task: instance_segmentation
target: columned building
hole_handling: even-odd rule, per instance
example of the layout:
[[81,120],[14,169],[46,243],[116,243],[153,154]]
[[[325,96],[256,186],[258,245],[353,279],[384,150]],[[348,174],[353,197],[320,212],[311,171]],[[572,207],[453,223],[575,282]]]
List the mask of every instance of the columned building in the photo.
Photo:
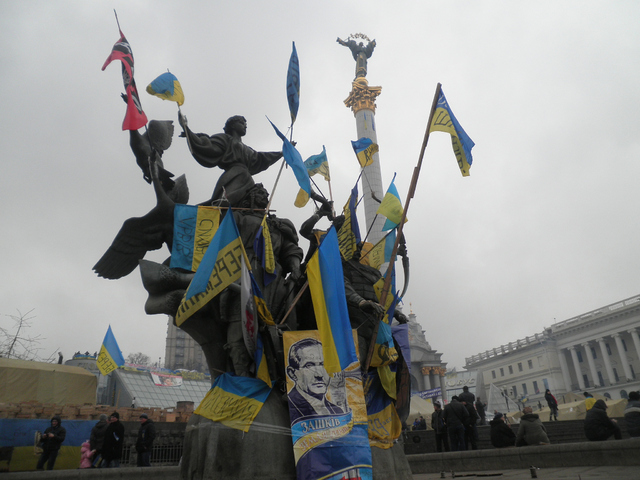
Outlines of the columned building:
[[415,313],[411,312],[408,316],[409,336],[409,340],[411,355],[411,389],[412,393],[416,393],[439,388],[443,391],[437,396],[445,400],[447,399],[445,376],[447,364],[441,361],[442,354],[432,349],[426,339],[421,326],[417,321]]
[[626,398],[629,391],[640,389],[640,380],[635,372],[640,372],[640,299],[639,295],[557,323],[542,332],[467,358],[465,368],[477,370],[487,391],[492,383],[515,400],[538,401],[543,402],[544,392],[548,387],[557,397],[568,392],[581,393],[585,391],[598,393],[613,399]]

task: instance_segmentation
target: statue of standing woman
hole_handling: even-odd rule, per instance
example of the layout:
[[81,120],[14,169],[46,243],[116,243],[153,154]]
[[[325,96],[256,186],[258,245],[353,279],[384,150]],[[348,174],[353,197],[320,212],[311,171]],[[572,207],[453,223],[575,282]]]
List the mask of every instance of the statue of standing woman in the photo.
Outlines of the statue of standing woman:
[[[376,45],[375,39],[371,41],[365,46],[363,42],[358,43],[350,37],[347,42],[338,37],[337,42],[341,45],[348,47],[351,50],[354,60],[356,60],[356,78],[361,77],[366,77],[367,69],[367,59],[370,58]],[[363,37],[369,40],[364,35]]]

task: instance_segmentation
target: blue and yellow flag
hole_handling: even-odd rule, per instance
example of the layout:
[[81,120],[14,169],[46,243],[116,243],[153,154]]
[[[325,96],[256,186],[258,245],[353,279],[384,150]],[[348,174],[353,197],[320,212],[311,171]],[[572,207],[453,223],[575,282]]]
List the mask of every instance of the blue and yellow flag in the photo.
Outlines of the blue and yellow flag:
[[373,163],[373,155],[379,151],[378,145],[374,143],[371,139],[366,137],[363,137],[358,140],[351,142],[361,167],[365,167]]
[[180,84],[176,77],[171,72],[167,72],[160,75],[147,86],[146,91],[150,94],[163,99],[177,102],[179,106],[183,105],[185,98]]
[[220,224],[220,209],[216,207],[183,205],[177,203],[174,208],[174,232],[170,268],[181,268],[187,270],[196,271]]
[[119,367],[124,365],[125,361],[110,327],[109,326],[99,353],[97,360],[97,365],[99,370],[102,375],[106,375]]
[[177,327],[179,326],[232,283],[240,279],[242,270],[241,257],[246,255],[233,215],[229,209],[214,236],[192,280],[178,309],[175,319]]
[[361,240],[359,226],[356,214],[356,208],[358,200],[358,185],[356,183],[351,192],[351,194],[347,203],[343,208],[343,212],[345,219],[343,224],[338,233],[339,245],[340,251],[344,259],[348,261],[352,258],[356,250],[357,245]]
[[300,190],[294,203],[295,206],[299,208],[304,207],[309,200],[311,192],[311,185],[308,173],[300,154],[287,138],[283,135],[273,123],[269,120],[279,138],[283,141],[283,147],[282,151],[284,159],[292,169],[300,186]]
[[358,361],[357,355],[353,339],[344,290],[344,283],[342,265],[338,243],[338,239],[334,228],[331,228],[309,262],[307,268],[307,275],[323,351],[325,368],[329,374],[336,373],[344,370],[350,364]]
[[276,272],[275,259],[270,231],[268,225],[266,214],[263,218],[261,225],[254,239],[254,251],[257,257],[261,262],[264,274],[263,277],[263,284],[266,286],[270,284],[277,276]]
[[378,373],[379,368],[368,373],[363,376],[363,383],[369,424],[368,433],[371,446],[386,449],[392,448],[396,439],[398,439],[401,433],[402,425],[394,404],[392,400],[387,394],[381,383]]
[[[376,213],[385,216],[387,220],[383,226],[382,230],[385,231],[390,230],[398,226],[402,217],[403,209],[397,189],[394,183],[396,175],[394,172],[394,176],[390,185]],[[405,216],[405,224],[408,220]]]
[[316,174],[320,174],[324,177],[326,181],[330,182],[330,174],[328,161],[325,148],[323,145],[323,150],[320,154],[309,157],[304,163],[307,169],[309,176],[311,177]]
[[459,167],[463,176],[469,176],[469,171],[473,161],[471,151],[475,144],[467,134],[458,122],[449,105],[442,90],[441,89],[429,131],[440,131],[448,133],[451,135],[453,149],[457,159]]
[[207,394],[194,413],[223,424],[229,427],[247,432],[271,391],[271,387],[261,380],[248,377],[238,377],[227,372],[215,378],[212,388]]
[[295,122],[299,106],[300,82],[300,75],[299,62],[295,45],[293,41],[292,52],[289,63],[287,75],[287,96],[291,118],[291,126]]

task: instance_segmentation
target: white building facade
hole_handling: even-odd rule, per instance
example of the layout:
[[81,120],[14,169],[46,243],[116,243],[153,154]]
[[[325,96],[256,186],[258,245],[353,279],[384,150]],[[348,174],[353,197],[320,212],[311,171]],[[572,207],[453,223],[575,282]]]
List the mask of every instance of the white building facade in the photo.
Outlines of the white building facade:
[[544,405],[544,391],[549,388],[556,397],[568,392],[580,393],[587,391],[600,394],[613,399],[626,398],[629,391],[640,390],[640,295],[639,295],[558,323],[542,332],[467,358],[465,368],[478,371],[478,378],[488,396],[489,385],[493,384],[515,401],[540,402]]

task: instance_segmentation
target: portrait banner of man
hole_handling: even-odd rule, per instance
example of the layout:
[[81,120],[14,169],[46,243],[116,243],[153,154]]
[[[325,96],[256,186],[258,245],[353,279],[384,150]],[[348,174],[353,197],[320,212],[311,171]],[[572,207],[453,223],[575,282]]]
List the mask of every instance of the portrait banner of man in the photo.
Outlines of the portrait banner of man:
[[371,451],[367,434],[368,423],[359,362],[354,362],[344,370],[332,376],[328,374],[324,366],[322,345],[318,331],[290,331],[283,334],[288,399],[295,461],[298,480],[343,478],[344,473],[348,473],[350,479],[372,479]]

